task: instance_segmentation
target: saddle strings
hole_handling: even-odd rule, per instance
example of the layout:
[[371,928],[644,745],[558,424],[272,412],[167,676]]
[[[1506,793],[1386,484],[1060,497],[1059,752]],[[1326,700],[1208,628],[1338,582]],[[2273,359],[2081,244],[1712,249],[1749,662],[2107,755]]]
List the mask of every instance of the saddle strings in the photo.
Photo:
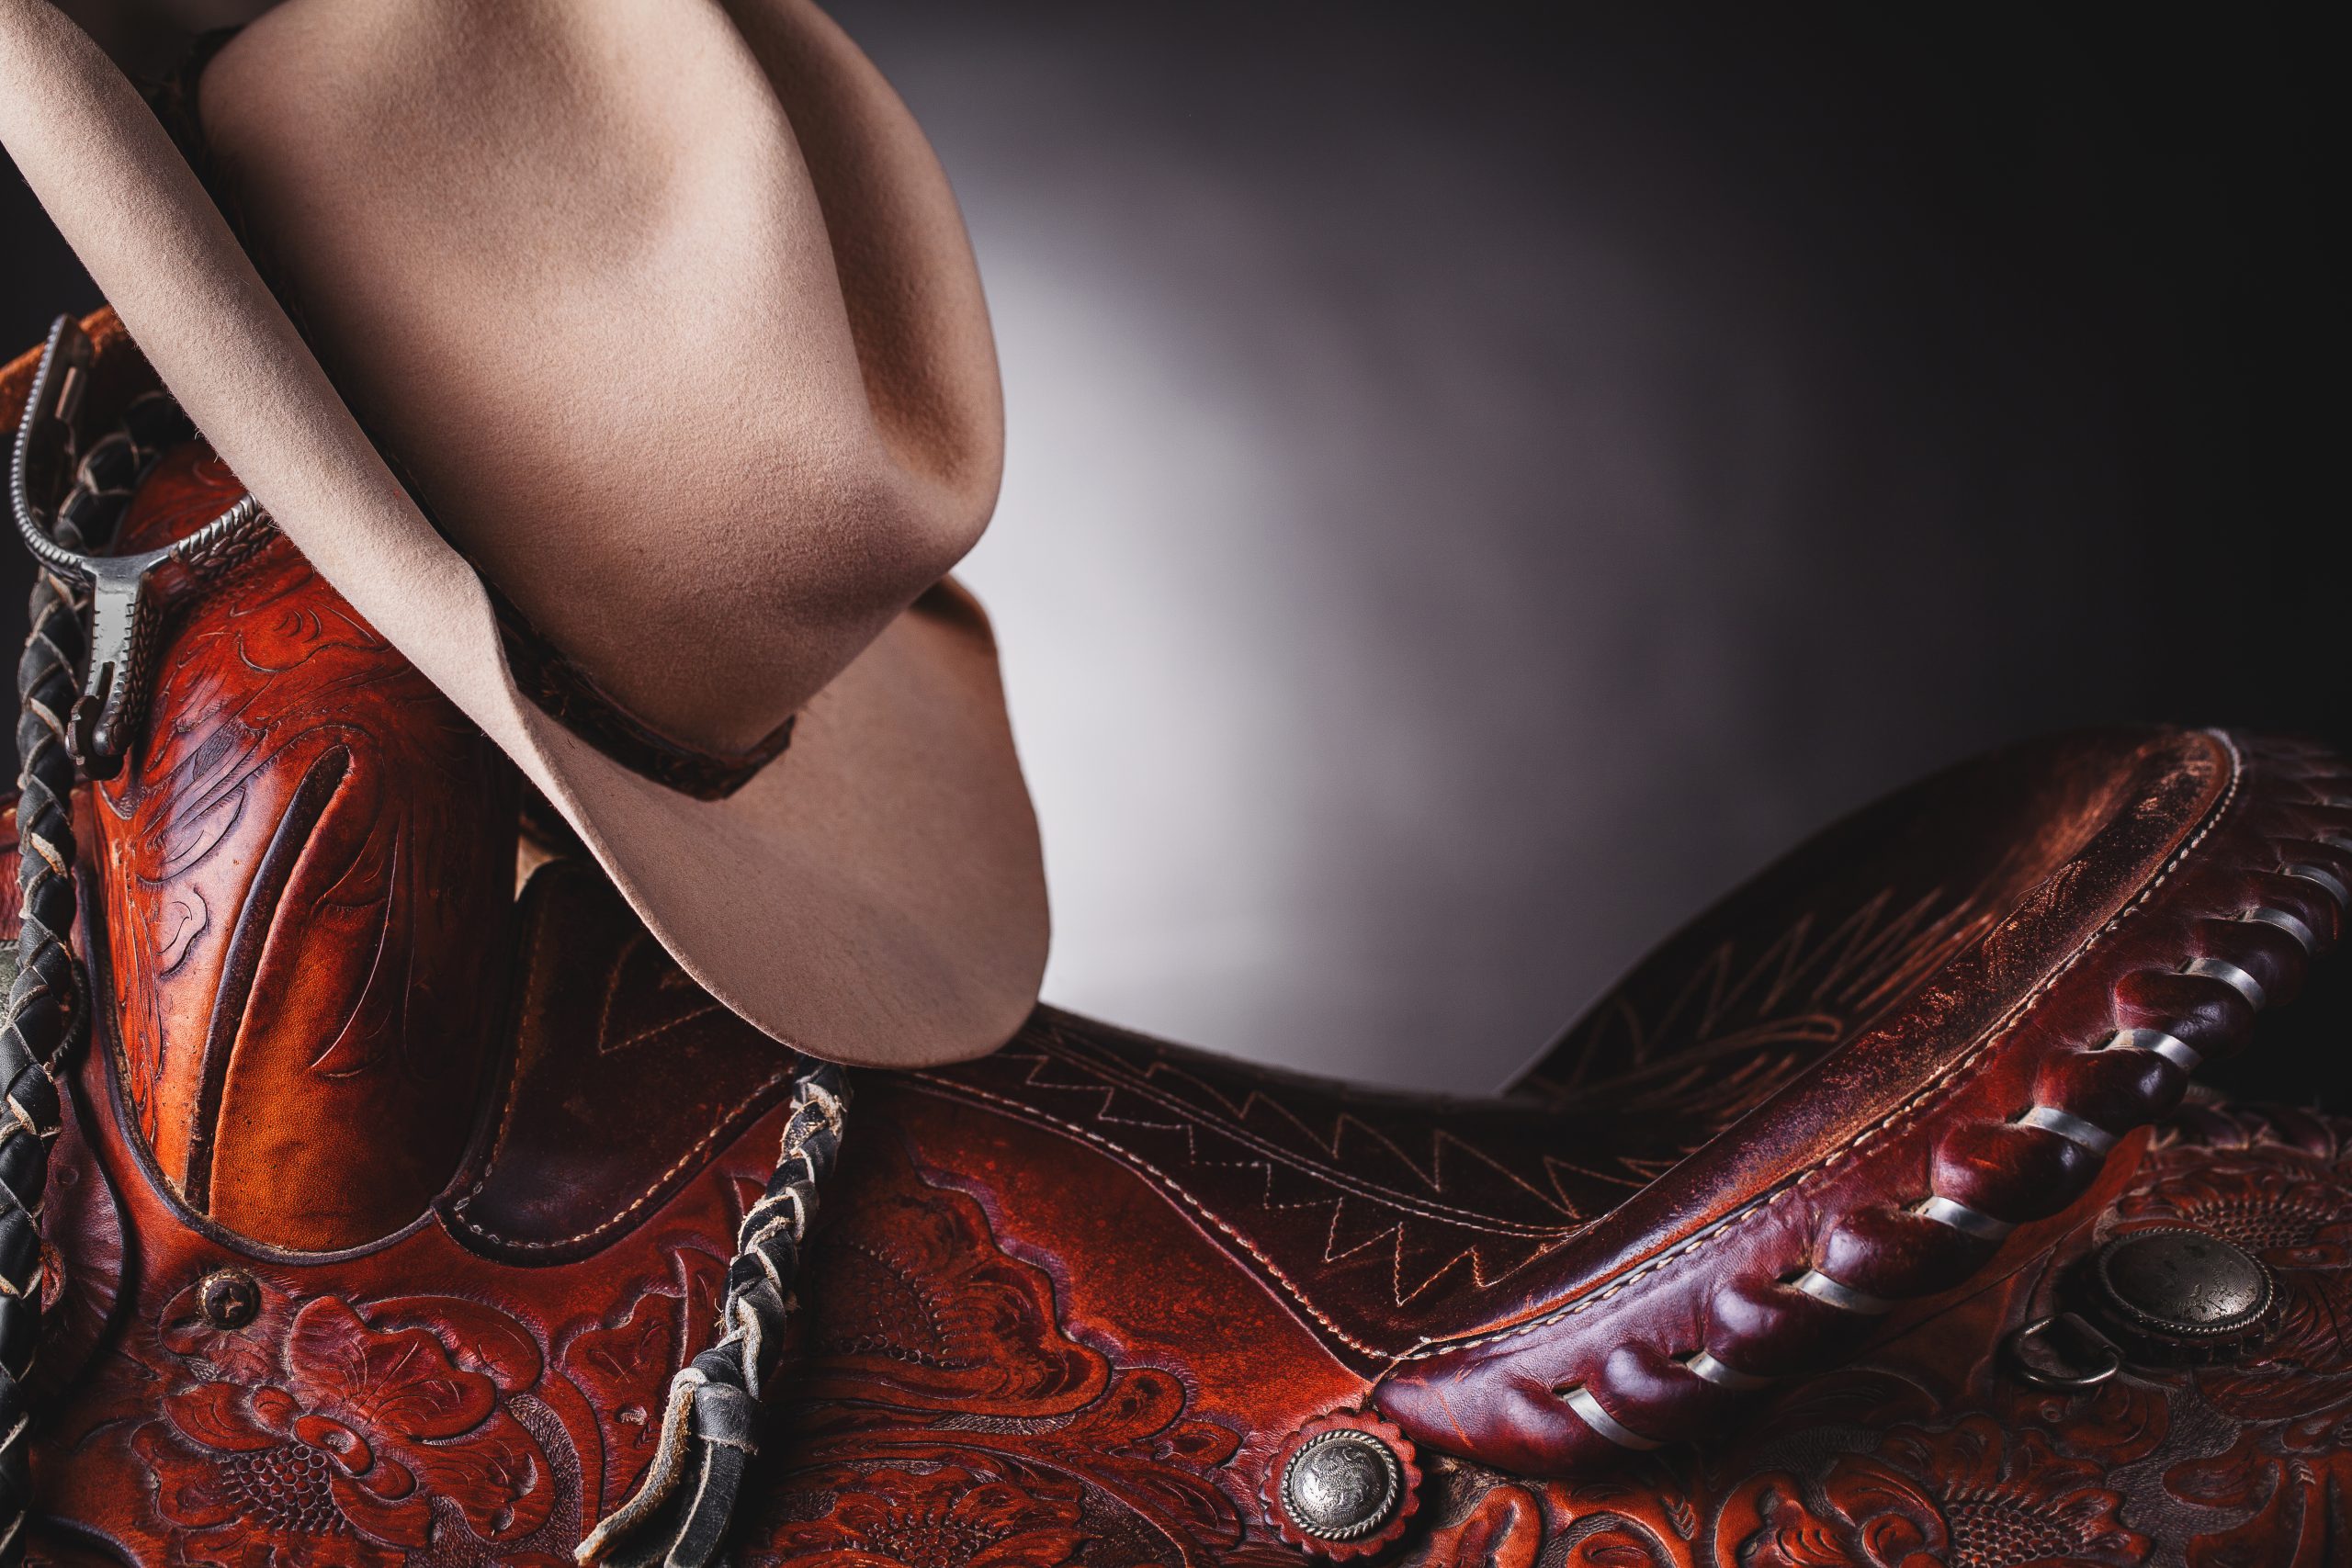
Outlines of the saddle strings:
[[707,1568],[725,1542],[748,1466],[756,1450],[761,1393],[781,1357],[799,1255],[818,1197],[835,1163],[851,1093],[840,1066],[804,1057],[797,1070],[776,1169],[740,1224],[715,1342],[677,1373],[670,1385],[656,1454],[638,1492],[592,1530],[574,1553],[582,1565],[606,1562],[613,1568]]
[[[40,1215],[51,1145],[62,1128],[58,1074],[88,1021],[87,984],[69,944],[76,913],[72,797],[75,769],[67,740],[65,717],[76,697],[83,641],[82,602],[45,570],[37,575],[29,606],[30,631],[18,667],[19,716],[15,739],[21,758],[17,818],[21,928],[0,1032],[0,1078],[6,1084],[5,1115],[0,1117],[0,1568],[17,1568],[25,1553],[24,1529],[30,1506],[29,1441],[31,1413],[24,1386],[39,1335],[41,1286]],[[59,542],[80,547],[78,536]]]

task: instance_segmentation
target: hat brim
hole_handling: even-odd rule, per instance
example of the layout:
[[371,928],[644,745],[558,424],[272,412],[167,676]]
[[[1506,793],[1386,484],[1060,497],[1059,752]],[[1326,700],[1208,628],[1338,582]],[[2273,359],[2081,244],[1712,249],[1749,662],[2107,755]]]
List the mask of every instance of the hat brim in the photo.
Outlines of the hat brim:
[[984,616],[960,593],[933,594],[901,615],[799,714],[788,750],[727,800],[698,801],[626,770],[547,716],[514,683],[485,585],[426,520],[371,443],[139,94],[85,36],[45,0],[0,0],[0,140],[166,386],[220,454],[324,578],[489,736],[564,816],[657,939],[712,996],[769,1035],[807,1053],[852,1065],[913,1067],[981,1055],[1012,1034],[1035,1000],[1049,939],[1041,853]]

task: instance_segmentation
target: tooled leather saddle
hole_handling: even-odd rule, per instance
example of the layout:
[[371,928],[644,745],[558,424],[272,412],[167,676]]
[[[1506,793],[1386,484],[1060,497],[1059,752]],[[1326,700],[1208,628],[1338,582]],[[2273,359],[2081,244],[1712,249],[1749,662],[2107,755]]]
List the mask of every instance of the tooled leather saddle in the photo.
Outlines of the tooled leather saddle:
[[[1357,1558],[1483,1565],[2344,1563],[2352,1543],[2352,1123],[2225,1106],[2191,1087],[2342,933],[2352,868],[2352,771],[2310,746],[2214,732],[2118,728],[2031,741],[1933,778],[1831,829],[1742,887],[1637,967],[1523,1080],[1491,1100],[1400,1097],[1276,1073],[1044,1009],[997,1055],[938,1071],[868,1076],[802,1272],[801,1310],[730,1550],[735,1562],[853,1568],[1182,1568]],[[129,764],[80,796],[83,948],[96,1004],[51,1163],[36,1395],[34,1558],[62,1563],[556,1568],[645,1474],[669,1379],[707,1337],[737,1221],[769,1177],[792,1062],[686,979],[588,862],[539,825],[507,766],[281,539],[174,618]],[[153,547],[217,515],[241,489],[198,439],[99,482],[128,492],[117,549]],[[153,381],[103,318],[85,421],[119,418]],[[25,362],[0,375],[0,420],[24,402]]]

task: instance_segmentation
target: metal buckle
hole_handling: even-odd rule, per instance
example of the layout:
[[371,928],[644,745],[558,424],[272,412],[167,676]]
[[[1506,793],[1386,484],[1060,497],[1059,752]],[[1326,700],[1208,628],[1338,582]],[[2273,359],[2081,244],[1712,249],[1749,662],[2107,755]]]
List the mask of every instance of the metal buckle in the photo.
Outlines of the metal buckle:
[[68,721],[69,743],[78,764],[93,779],[118,774],[149,703],[154,640],[166,605],[205,588],[260,551],[276,527],[250,492],[188,536],[162,548],[124,556],[86,555],[79,529],[44,508],[73,484],[79,446],[75,423],[96,355],[89,339],[72,317],[60,317],[51,328],[14,443],[9,500],[18,533],[45,569],[73,589],[87,591],[92,612],[85,683]]

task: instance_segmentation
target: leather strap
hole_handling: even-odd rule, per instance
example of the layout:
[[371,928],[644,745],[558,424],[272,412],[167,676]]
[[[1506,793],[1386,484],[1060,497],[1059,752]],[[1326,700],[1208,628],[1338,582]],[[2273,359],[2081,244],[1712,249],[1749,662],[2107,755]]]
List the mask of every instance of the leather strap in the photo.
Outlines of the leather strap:
[[24,1559],[23,1529],[31,1506],[28,1432],[31,1423],[23,1384],[39,1338],[41,1270],[39,1215],[47,1184],[50,1150],[62,1126],[57,1069],[88,1023],[88,988],[69,943],[77,911],[71,797],[75,773],[63,718],[74,700],[83,640],[77,606],[54,575],[38,574],[29,608],[30,630],[19,665],[17,742],[22,761],[17,814],[20,932],[0,1032],[0,1081],[6,1089],[0,1112],[0,1568],[13,1568]]
[[748,1464],[757,1450],[758,1404],[763,1383],[779,1361],[801,1249],[818,1194],[836,1163],[850,1093],[843,1068],[813,1059],[803,1062],[795,1080],[793,1110],[785,1128],[778,1164],[763,1196],[741,1219],[719,1319],[720,1337],[673,1379],[656,1454],[638,1492],[591,1531],[575,1551],[579,1563],[610,1562],[617,1568],[707,1568],[724,1545]]

